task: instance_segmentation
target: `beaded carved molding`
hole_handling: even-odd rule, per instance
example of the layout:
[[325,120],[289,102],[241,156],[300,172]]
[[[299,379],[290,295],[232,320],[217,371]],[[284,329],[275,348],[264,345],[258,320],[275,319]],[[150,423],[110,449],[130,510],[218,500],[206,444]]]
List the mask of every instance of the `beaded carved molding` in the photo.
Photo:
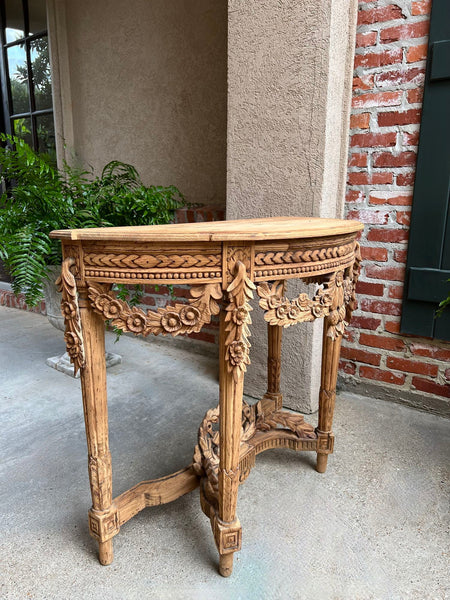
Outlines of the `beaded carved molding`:
[[122,253],[100,252],[87,252],[83,259],[86,277],[93,278],[121,279],[125,280],[136,279],[163,279],[174,280],[219,279],[222,274],[221,254],[208,252],[202,253],[165,253],[159,252],[151,253]]
[[222,290],[220,284],[208,284],[191,287],[190,292],[192,297],[187,304],[177,304],[173,307],[160,308],[156,311],[149,310],[145,312],[137,307],[130,307],[125,301],[118,299],[112,292],[108,293],[101,284],[93,284],[88,289],[88,294],[93,310],[107,319],[111,320],[111,324],[125,332],[131,332],[137,335],[159,334],[176,336],[180,334],[187,334],[200,331],[203,325],[210,322],[213,315],[219,314],[220,308],[218,302],[222,297]]
[[[188,250],[175,253],[157,249],[153,252],[141,252],[131,249],[118,252],[105,246],[104,251],[90,249],[83,255],[83,264],[85,276],[91,279],[112,280],[182,280],[189,281],[202,279],[209,282],[222,278],[222,253],[220,249]],[[245,264],[248,272],[254,267],[254,281],[262,281],[271,278],[300,277],[328,272],[332,270],[343,269],[349,266],[353,260],[354,242],[344,242],[340,245],[326,246],[307,243],[299,248],[299,242],[294,242],[283,248],[267,250],[256,247],[254,258],[250,259],[250,253],[245,257],[234,257]],[[232,262],[233,258],[227,255],[227,261]],[[227,252],[236,252],[232,247]],[[233,269],[228,269],[228,278]]]
[[322,271],[347,267],[353,261],[355,245],[353,241],[345,244],[336,246],[312,248],[300,248],[291,247],[287,250],[275,251],[277,250],[261,251],[257,252],[255,256],[255,280],[262,280],[268,277],[277,277],[281,279],[285,276],[299,276],[318,273]]
[[61,274],[56,283],[57,288],[62,294],[61,309],[65,322],[65,333],[64,338],[66,345],[67,351],[74,366],[74,375],[85,366],[85,361],[82,330],[81,326],[76,283],[75,278],[71,270],[75,266],[76,262],[74,258],[70,257],[64,260],[62,264]]

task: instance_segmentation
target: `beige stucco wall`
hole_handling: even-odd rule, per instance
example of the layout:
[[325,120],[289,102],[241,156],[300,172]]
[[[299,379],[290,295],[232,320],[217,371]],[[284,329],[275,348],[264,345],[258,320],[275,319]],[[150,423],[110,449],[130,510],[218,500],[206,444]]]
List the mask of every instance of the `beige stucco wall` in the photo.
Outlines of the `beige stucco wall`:
[[[49,29],[55,79],[55,111],[60,153],[70,159],[75,151],[79,161],[99,169],[110,160],[117,159],[134,164],[146,183],[178,186],[189,201],[224,206],[226,181],[226,128],[227,6],[225,0],[143,0],[95,0],[49,0]],[[60,137],[65,137],[65,149]]]
[[[333,217],[342,215],[347,153],[352,66],[357,6],[356,0],[245,0],[229,0],[228,129],[227,218],[288,215]],[[282,379],[286,406],[309,412],[316,411],[320,378],[321,321],[288,330],[284,333]],[[259,309],[253,312],[251,364],[245,383],[246,392],[258,398],[265,390],[266,327]],[[292,297],[299,289],[298,285],[287,287]]]
[[[227,7],[224,0],[132,0],[128,2],[48,0],[50,33],[55,79],[55,112],[57,124],[66,141],[66,150],[60,146],[60,155],[75,148],[80,158],[98,167],[115,158],[133,163],[148,182],[178,185],[190,201],[223,205],[227,185],[227,218],[286,215],[341,216],[345,181],[352,66],[358,0],[228,0],[228,47],[227,42]],[[321,321],[285,331],[282,377],[286,405],[307,412],[316,411],[320,373]],[[246,392],[257,397],[264,392],[266,329],[260,310],[253,311],[251,365],[245,383]],[[299,285],[289,287],[290,296],[298,293]],[[228,116],[227,111],[227,65],[228,69]]]

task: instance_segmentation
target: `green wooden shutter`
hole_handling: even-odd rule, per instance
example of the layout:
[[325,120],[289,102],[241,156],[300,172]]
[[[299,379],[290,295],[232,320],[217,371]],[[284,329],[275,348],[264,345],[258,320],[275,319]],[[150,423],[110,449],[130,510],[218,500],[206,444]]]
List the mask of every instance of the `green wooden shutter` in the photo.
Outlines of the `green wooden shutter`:
[[435,319],[435,312],[440,301],[447,297],[450,291],[450,243],[450,215],[449,204],[450,182],[450,0],[433,0],[432,8],[428,55],[417,164],[415,180],[406,272],[405,290],[402,311],[401,332],[446,340],[450,340],[450,308],[440,317]]

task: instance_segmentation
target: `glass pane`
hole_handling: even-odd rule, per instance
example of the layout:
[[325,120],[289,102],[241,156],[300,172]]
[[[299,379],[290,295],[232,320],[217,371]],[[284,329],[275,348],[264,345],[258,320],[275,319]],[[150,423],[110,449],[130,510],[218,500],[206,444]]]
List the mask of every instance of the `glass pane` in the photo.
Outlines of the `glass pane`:
[[51,82],[51,77],[49,57],[48,38],[49,37],[45,36],[30,43],[30,52],[33,77],[36,110],[48,109],[52,107]]
[[5,0],[6,24],[6,39],[7,43],[11,42],[24,37],[24,22],[22,6],[22,2],[19,0]]
[[32,147],[31,124],[31,118],[26,118],[16,119],[12,121],[12,130],[14,135],[22,139]]
[[12,114],[29,112],[29,96],[27,70],[26,57],[26,53],[24,45],[16,45],[7,49],[7,56],[12,98]]
[[46,30],[47,26],[46,17],[46,4],[45,0],[29,0],[28,4],[29,20],[29,33],[32,34],[40,32]]
[[46,115],[40,115],[36,116],[36,125],[38,140],[38,152],[49,154],[52,160],[56,163],[55,136],[53,114]]

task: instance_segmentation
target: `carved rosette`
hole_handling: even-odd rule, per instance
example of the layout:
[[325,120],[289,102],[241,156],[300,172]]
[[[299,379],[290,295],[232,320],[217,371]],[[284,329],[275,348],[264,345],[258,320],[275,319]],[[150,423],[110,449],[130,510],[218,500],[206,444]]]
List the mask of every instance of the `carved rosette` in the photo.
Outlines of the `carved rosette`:
[[71,270],[74,266],[76,262],[74,258],[70,257],[64,260],[62,264],[61,274],[56,283],[57,288],[62,294],[61,310],[64,317],[65,325],[65,333],[64,337],[68,354],[74,366],[74,375],[85,366],[85,359],[82,332],[78,302],[78,297],[75,278]]
[[250,345],[248,338],[250,335],[249,324],[251,324],[250,312],[252,309],[248,301],[253,298],[253,291],[256,287],[248,277],[245,264],[238,259],[235,264],[234,271],[235,276],[227,288],[228,298],[228,303],[226,307],[225,325],[226,337],[225,341],[226,351],[226,357],[228,371],[233,373],[233,377],[236,383],[246,370],[249,363],[250,365],[249,352]]
[[[313,426],[305,422],[302,415],[279,410],[266,413],[263,410],[261,400],[252,406],[243,400],[241,436],[241,459],[248,449],[254,435],[258,432],[265,432],[280,428],[291,431],[300,439],[314,439],[318,438]],[[193,460],[193,467],[198,476],[205,477],[204,490],[209,499],[217,498],[219,485],[219,461],[220,454],[218,425],[220,415],[218,406],[207,412],[200,426],[198,434],[198,443],[195,448]],[[249,469],[239,469],[241,483],[248,475]]]
[[347,314],[347,306],[354,296],[354,290],[355,282],[352,269],[346,277],[344,271],[340,270],[325,277],[325,280],[312,299],[305,293],[301,293],[297,298],[290,300],[283,293],[283,282],[276,282],[271,285],[265,282],[258,286],[257,291],[261,299],[259,305],[265,312],[265,320],[272,325],[287,327],[303,322],[309,322],[322,317],[328,317],[330,324],[328,335],[334,339],[343,334],[347,323],[345,319]]
[[221,285],[217,284],[207,284],[191,288],[190,292],[192,297],[187,304],[177,304],[173,307],[160,308],[156,311],[147,310],[146,312],[137,307],[131,307],[124,301],[118,298],[112,293],[107,291],[99,284],[94,284],[89,287],[88,294],[93,310],[101,315],[106,319],[110,320],[113,325],[125,332],[131,332],[136,335],[148,336],[150,334],[158,335],[158,334],[175,336],[195,332],[199,332],[203,325],[210,322],[213,315],[217,315],[220,311],[218,302],[222,297]]

